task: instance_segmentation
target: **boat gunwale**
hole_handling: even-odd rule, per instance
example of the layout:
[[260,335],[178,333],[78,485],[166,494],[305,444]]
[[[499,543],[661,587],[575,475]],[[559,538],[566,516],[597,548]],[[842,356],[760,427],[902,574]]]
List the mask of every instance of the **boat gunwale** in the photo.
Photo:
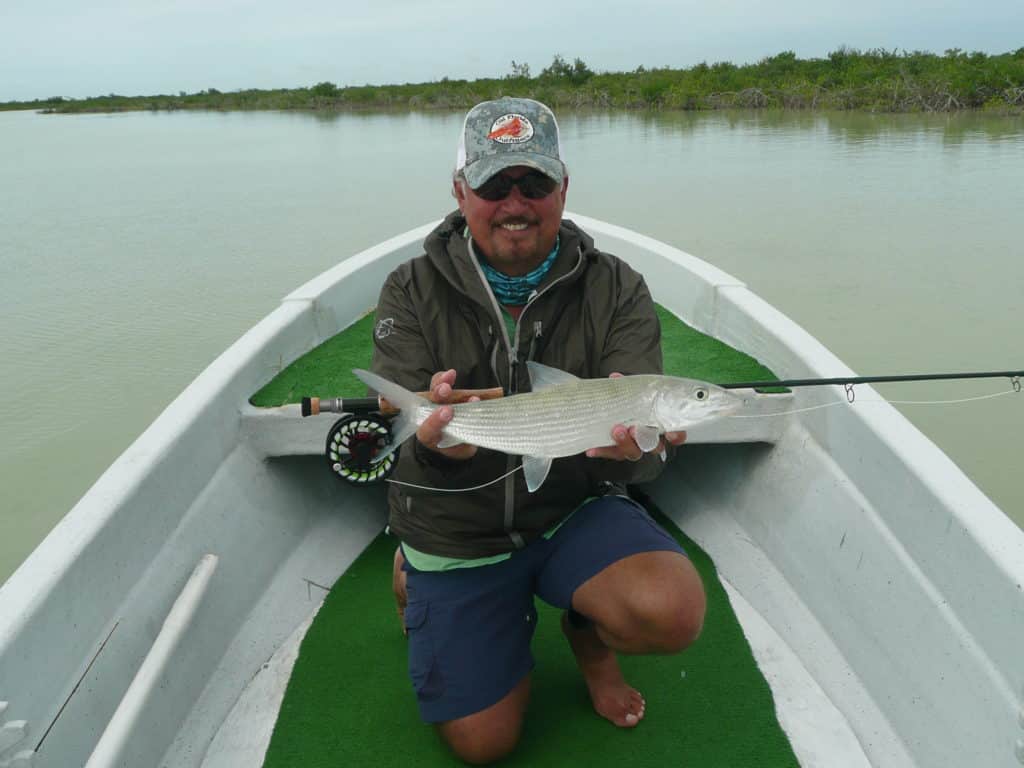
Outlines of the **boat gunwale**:
[[[771,331],[773,344],[750,345],[751,336],[719,323],[721,312],[703,316],[690,313],[671,292],[668,281],[648,281],[653,298],[697,330],[712,336],[753,357],[777,374],[805,377],[847,377],[857,374],[804,328],[729,274],[680,249],[636,232],[584,216],[572,216],[587,231],[631,241],[705,281],[714,293],[713,304],[728,302],[754,326]],[[979,544],[1000,566],[1006,576],[1024,580],[1024,532],[988,498],[946,454],[890,403],[881,402],[869,409],[848,408],[841,411],[844,417],[860,421],[896,455],[902,458],[906,467],[948,508],[969,511],[970,517],[962,520],[974,531]],[[846,401],[845,392],[839,387],[817,387],[819,403]],[[857,385],[862,392],[883,399],[871,385]],[[788,351],[785,357],[778,355],[778,350]],[[811,421],[799,418],[806,425],[812,426]]]
[[[348,258],[285,296],[281,304],[232,344],[184,389],[96,482],[6,582],[0,586],[0,614],[10,618],[0,626],[0,658],[24,641],[23,634],[41,631],[33,622],[40,611],[53,610],[46,599],[65,586],[73,590],[74,575],[84,568],[113,572],[114,565],[81,562],[105,531],[155,482],[154,473],[168,472],[166,463],[200,431],[219,436],[207,455],[225,458],[236,448],[248,397],[277,373],[273,367],[286,365],[359,318],[368,306],[343,306],[333,298],[340,293],[353,293],[355,281],[380,284],[384,274],[402,260],[418,254],[423,237],[436,225],[430,222]],[[805,330],[726,273],[677,248],[609,223],[566,213],[590,233],[625,245],[623,254],[615,246],[606,249],[627,258],[640,252],[666,261],[668,272],[682,269],[695,278],[686,297],[670,290],[678,281],[648,279],[654,298],[689,324],[757,358],[780,374],[806,376],[847,375],[853,372]],[[1008,584],[1024,584],[1024,534],[929,440],[891,405],[869,409],[830,409],[823,415],[789,417],[828,446],[827,432],[856,425],[871,439],[877,439],[936,501],[951,513],[991,564],[991,570]],[[100,617],[81,626],[75,648],[63,665],[73,670],[96,634],[109,628],[108,618]],[[220,466],[213,462],[190,478],[201,489]],[[121,585],[122,593],[110,592],[106,600],[116,603],[131,592],[131,586]],[[815,396],[824,403],[841,397],[840,393],[824,389]],[[145,570],[146,553],[138,553],[133,568]],[[837,464],[846,471],[849,457],[839,448]],[[118,581],[134,582],[134,574],[118,574]],[[1013,665],[1001,651],[994,654],[1001,663]],[[290,359],[277,359],[282,347]],[[1018,683],[1004,678],[1004,684],[1011,688]],[[966,607],[957,604],[952,610],[957,614]]]

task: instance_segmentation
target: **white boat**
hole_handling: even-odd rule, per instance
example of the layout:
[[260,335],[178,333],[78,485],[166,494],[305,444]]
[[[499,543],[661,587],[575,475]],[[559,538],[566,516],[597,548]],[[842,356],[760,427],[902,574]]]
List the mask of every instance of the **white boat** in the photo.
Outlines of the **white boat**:
[[[213,362],[114,463],[0,590],[0,768],[90,766],[259,766],[262,761],[300,641],[320,603],[320,586],[332,584],[385,525],[382,493],[364,490],[347,494],[319,461],[271,459],[320,455],[331,415],[301,419],[296,406],[257,410],[247,400],[285,365],[350,325],[371,308],[384,277],[398,263],[419,254],[432,223],[359,253],[285,297],[281,305]],[[932,443],[866,386],[851,405],[840,387],[820,387],[765,399],[761,416],[719,430],[692,430],[684,461],[675,461],[645,493],[712,557],[772,695],[780,722],[804,766],[1021,766],[1024,758],[1024,534]],[[749,354],[783,377],[845,376],[853,373],[810,335],[748,290],[740,281],[671,246],[588,217],[569,215],[605,249],[626,259],[645,275],[656,300],[693,327]]]

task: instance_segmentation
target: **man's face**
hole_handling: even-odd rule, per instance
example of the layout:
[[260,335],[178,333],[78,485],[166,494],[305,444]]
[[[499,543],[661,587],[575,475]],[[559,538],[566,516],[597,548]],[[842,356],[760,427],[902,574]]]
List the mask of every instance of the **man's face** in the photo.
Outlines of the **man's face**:
[[[568,183],[567,176],[562,184],[543,199],[530,199],[522,195],[519,187],[513,187],[504,199],[492,202],[479,197],[467,184],[455,182],[455,194],[476,246],[492,266],[504,273],[513,276],[526,274],[543,262],[554,246],[563,213]],[[501,174],[514,179],[520,178],[533,170],[523,166],[515,166],[502,170]]]

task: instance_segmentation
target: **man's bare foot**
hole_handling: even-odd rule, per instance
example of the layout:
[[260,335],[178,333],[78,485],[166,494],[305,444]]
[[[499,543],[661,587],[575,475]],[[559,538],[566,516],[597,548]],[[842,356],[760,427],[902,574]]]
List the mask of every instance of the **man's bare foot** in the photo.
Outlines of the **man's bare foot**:
[[562,629],[570,644],[588,688],[593,705],[598,714],[620,727],[634,727],[644,718],[645,702],[641,694],[625,682],[615,653],[602,642],[593,625],[580,629],[572,627],[564,611],[561,618]]
[[407,602],[406,581],[406,573],[401,569],[404,562],[404,558],[401,551],[401,547],[397,547],[394,557],[393,563],[392,586],[393,591],[396,602],[397,613],[401,624],[403,634],[407,635],[407,631],[404,619],[404,614]]

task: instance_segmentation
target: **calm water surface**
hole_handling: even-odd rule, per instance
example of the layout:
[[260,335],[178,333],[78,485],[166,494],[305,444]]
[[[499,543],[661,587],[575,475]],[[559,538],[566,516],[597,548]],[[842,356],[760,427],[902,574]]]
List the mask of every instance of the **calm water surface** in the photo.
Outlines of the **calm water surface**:
[[[285,113],[202,113],[59,116],[0,112],[0,580],[7,577],[115,458],[201,370],[296,286],[362,248],[434,219],[455,207],[447,186],[461,114],[317,115]],[[560,116],[571,174],[569,209],[644,232],[703,258],[732,273],[815,335],[856,371],[865,373],[1024,367],[1018,322],[1024,287],[1024,256],[1019,221],[1024,202],[1024,122],[1019,118],[949,116],[567,113]],[[1011,518],[1024,525],[1024,486],[1020,479],[1019,437],[1024,431],[1023,395],[955,407],[900,406],[910,419],[942,447]],[[909,400],[966,397],[1006,389],[1004,382],[882,387],[885,396]]]

